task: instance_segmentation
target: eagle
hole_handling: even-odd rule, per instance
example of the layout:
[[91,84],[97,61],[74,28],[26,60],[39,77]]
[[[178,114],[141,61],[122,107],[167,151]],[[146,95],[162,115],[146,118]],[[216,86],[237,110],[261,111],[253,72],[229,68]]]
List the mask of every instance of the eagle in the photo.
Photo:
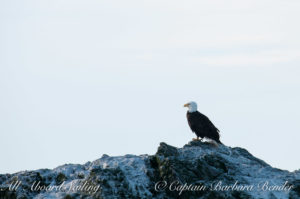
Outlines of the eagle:
[[220,141],[220,136],[219,131],[209,119],[208,117],[198,111],[197,110],[197,103],[192,101],[183,105],[188,108],[187,115],[186,113],[188,123],[192,131],[196,134],[197,138],[192,139],[195,140],[199,140],[199,136],[201,139],[200,142],[204,137],[215,141],[216,142],[220,144],[222,144]]

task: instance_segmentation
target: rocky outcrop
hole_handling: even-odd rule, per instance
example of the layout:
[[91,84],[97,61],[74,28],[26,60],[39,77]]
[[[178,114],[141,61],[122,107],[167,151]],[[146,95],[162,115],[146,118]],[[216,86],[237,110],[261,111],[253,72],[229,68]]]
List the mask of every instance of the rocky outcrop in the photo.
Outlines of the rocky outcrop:
[[249,199],[267,198],[276,199],[293,199],[300,198],[300,171],[290,172],[274,168],[263,161],[253,156],[246,150],[242,148],[233,148],[222,145],[216,146],[206,142],[192,141],[180,149],[161,142],[155,155],[129,155],[114,157],[104,155],[99,159],[82,165],[72,164],[63,165],[52,170],[44,169],[33,171],[24,171],[13,174],[0,175],[0,199],[19,198],[63,198],[67,199],[78,198],[167,198],[207,198],[216,199],[221,198],[232,199],[236,198]]

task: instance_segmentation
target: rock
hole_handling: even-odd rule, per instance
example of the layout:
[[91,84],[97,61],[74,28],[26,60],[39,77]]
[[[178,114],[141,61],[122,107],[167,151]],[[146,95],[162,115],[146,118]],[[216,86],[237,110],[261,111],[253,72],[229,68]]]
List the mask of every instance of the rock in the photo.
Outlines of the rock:
[[165,157],[172,156],[176,156],[178,154],[177,149],[178,148],[165,144],[167,143],[162,142],[158,148],[157,153],[155,154],[160,155],[161,155]]
[[[262,198],[281,199],[293,199],[300,198],[300,170],[289,172],[272,167],[263,161],[255,157],[245,149],[237,147],[233,148],[222,145],[217,146],[208,142],[192,141],[181,148],[177,148],[161,142],[155,155],[128,155],[113,157],[104,154],[101,158],[83,165],[73,164],[62,165],[52,170],[44,169],[33,171],[24,171],[13,174],[0,175],[0,199],[33,198],[37,199],[48,198],[59,198],[70,199],[85,198],[89,199],[96,198],[154,198],[158,199],[167,198],[208,199],[234,199],[238,198],[245,199],[258,199]],[[10,190],[12,183],[22,182],[16,189]],[[31,190],[32,184],[39,182],[39,190]],[[285,189],[280,191],[272,190],[261,190],[280,188]]]

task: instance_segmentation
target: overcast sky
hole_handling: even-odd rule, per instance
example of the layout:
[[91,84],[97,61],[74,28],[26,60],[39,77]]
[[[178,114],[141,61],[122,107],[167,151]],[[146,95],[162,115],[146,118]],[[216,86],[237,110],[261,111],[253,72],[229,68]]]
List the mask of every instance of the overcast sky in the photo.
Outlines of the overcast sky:
[[20,1],[9,0],[0,2],[0,146],[1,156],[0,173],[13,172],[43,168],[52,168],[67,163],[84,163],[99,158],[104,154],[113,155],[136,154],[154,154],[160,142],[164,142],[180,148],[194,137],[189,128],[186,119],[186,110],[182,104],[192,100],[197,102],[199,111],[208,116],[221,132],[221,141],[230,147],[240,146],[273,166],[283,169],[294,170],[300,168],[299,150],[300,132],[300,38],[300,1],[296,0],[226,0],[180,1],[170,0],[132,1],[114,0],[110,1],[92,0],[35,0]]

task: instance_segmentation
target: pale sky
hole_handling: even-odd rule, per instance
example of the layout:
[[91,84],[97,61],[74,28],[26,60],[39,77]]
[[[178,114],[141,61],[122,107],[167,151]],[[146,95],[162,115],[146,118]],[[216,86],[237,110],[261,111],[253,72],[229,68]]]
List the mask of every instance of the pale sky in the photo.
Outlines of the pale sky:
[[0,144],[1,157],[0,173],[13,172],[43,168],[52,168],[67,163],[84,163],[99,158],[104,154],[113,155],[136,154],[154,154],[161,141],[180,148],[194,137],[187,124],[183,103],[193,100],[197,102],[199,111],[208,116],[221,132],[221,142],[232,147],[238,146],[245,148],[250,152],[275,167],[292,171],[300,168],[300,160],[298,156],[300,148],[300,104],[300,25],[300,1],[296,0],[251,0],[247,1],[229,0],[180,1],[170,0],[133,1],[69,0],[31,0],[25,1],[5,0],[0,2]]

